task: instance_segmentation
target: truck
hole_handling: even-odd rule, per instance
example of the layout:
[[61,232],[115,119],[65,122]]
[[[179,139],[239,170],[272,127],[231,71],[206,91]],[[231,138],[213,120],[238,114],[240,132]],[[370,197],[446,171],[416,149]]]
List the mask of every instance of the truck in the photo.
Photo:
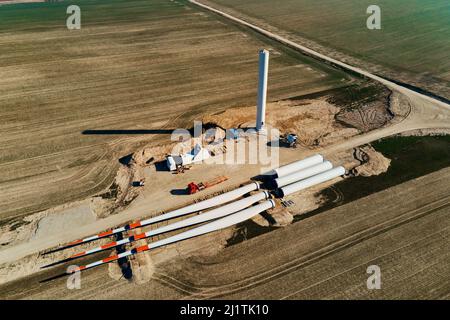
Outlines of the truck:
[[291,148],[296,148],[297,146],[297,142],[298,138],[296,134],[292,133],[288,134],[282,139],[283,142]]

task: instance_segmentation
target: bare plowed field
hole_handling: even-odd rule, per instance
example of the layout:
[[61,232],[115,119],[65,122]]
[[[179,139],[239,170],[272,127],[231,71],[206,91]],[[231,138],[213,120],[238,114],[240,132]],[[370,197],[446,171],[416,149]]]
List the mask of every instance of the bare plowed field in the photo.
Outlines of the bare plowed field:
[[[193,119],[207,110],[219,110],[238,105],[254,105],[256,98],[258,49],[265,47],[272,51],[270,88],[270,99],[274,100],[343,86],[351,80],[346,75],[274,44],[183,3],[165,0],[147,1],[131,1],[113,0],[106,4],[102,1],[78,1],[82,14],[82,30],[66,30],[66,2],[24,4],[1,6],[0,15],[0,220],[14,219],[61,204],[88,197],[105,189],[112,183],[119,165],[118,159],[128,154],[150,139],[160,139],[179,127],[191,127]],[[87,132],[104,134],[82,134]]]

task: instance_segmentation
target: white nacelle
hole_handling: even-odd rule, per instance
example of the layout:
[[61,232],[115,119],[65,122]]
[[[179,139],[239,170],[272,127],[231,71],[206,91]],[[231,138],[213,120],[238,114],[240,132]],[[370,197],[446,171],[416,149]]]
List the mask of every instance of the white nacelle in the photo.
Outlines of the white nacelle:
[[185,154],[177,156],[173,155],[168,156],[166,161],[168,169],[171,171],[175,171],[177,168],[177,166],[184,166],[198,162],[200,162],[210,158],[210,154],[208,150],[204,148],[197,144],[190,153]]

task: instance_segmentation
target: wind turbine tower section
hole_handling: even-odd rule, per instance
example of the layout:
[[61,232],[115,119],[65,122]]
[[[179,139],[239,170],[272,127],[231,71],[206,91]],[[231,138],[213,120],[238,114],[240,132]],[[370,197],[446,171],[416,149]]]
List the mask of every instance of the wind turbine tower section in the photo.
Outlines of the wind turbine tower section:
[[269,51],[264,49],[265,50],[260,50],[259,55],[259,72],[258,95],[257,110],[256,131],[260,132],[265,130],[265,114],[266,110],[267,90],[268,79],[269,57]]

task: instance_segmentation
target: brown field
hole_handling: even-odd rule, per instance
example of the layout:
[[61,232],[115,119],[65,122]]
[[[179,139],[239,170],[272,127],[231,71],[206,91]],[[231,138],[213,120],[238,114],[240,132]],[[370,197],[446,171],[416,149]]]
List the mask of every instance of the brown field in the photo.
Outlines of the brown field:
[[[450,178],[450,169],[444,169],[314,216],[284,228],[267,233],[224,249],[217,255],[205,255],[205,248],[222,238],[221,232],[184,242],[172,248],[173,259],[156,267],[152,280],[144,285],[111,279],[105,266],[82,274],[82,290],[67,291],[64,278],[45,284],[37,283],[51,274],[55,274],[54,270],[1,286],[0,298],[29,298],[99,299],[107,298],[120,299],[141,299],[218,298],[257,299],[262,297],[270,299],[294,299],[307,298],[332,299],[336,298],[347,299],[399,298],[448,299],[450,291],[449,280],[450,271],[448,246],[450,225],[449,191],[446,187]],[[373,263],[381,267],[382,290],[368,291],[366,285],[367,275],[366,268]],[[173,253],[190,247],[195,253],[184,258]]]
[[[51,207],[87,197],[104,190],[112,183],[119,165],[117,160],[151,139],[160,139],[173,129],[180,127],[191,127],[193,119],[206,110],[220,110],[237,105],[252,105],[256,102],[257,52],[261,47],[272,49],[270,95],[272,100],[316,92],[346,85],[351,79],[343,73],[322,65],[264,40],[183,3],[162,0],[152,1],[117,1],[78,3],[83,9],[82,29],[78,31],[67,31],[60,13],[66,9],[65,3],[34,4],[30,7],[5,6],[0,13],[0,142],[2,146],[0,154],[0,220],[10,221]],[[116,134],[100,135],[83,135],[83,130],[117,130]],[[145,130],[135,135],[125,130]]]
[[[422,88],[449,99],[450,79],[450,62],[449,58],[450,44],[450,26],[448,22],[450,18],[450,9],[449,2],[445,0],[424,0],[417,2],[406,0],[381,0],[375,3],[368,0],[343,1],[339,0],[278,0],[275,6],[272,0],[202,0],[198,2],[208,4],[278,34],[289,38],[295,42],[352,65],[360,67],[372,73],[377,74]],[[369,5],[377,4],[381,10],[381,30],[369,30],[366,26],[366,21],[369,16],[366,12]]]

